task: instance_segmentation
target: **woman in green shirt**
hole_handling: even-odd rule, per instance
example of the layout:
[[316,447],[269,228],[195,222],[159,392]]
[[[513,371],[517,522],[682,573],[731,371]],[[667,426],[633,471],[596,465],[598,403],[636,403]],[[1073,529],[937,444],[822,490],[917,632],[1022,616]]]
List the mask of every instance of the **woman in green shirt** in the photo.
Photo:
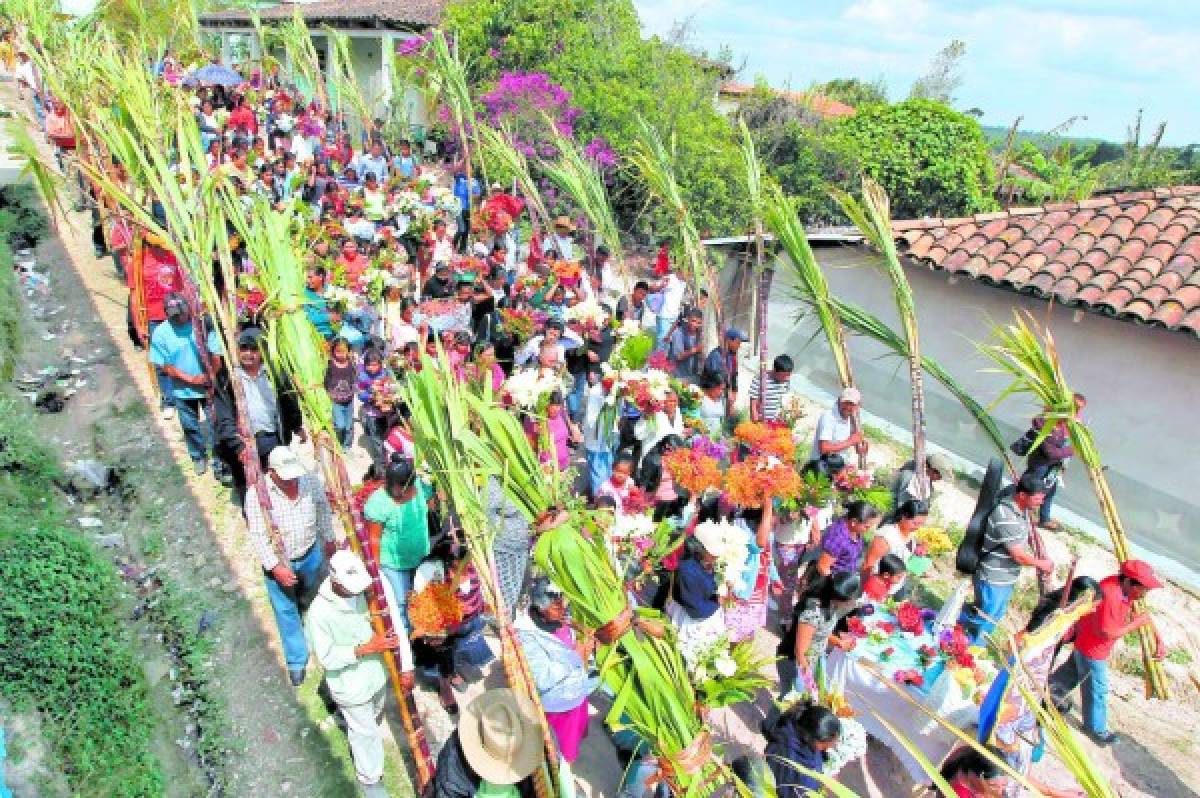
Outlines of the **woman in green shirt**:
[[407,616],[407,607],[415,570],[431,549],[428,526],[428,514],[432,499],[432,491],[425,483],[417,479],[413,462],[399,454],[393,454],[386,471],[385,484],[370,495],[364,507],[364,513],[372,546],[378,558],[383,576],[387,579],[394,593],[398,616],[403,619],[406,629],[412,631]]

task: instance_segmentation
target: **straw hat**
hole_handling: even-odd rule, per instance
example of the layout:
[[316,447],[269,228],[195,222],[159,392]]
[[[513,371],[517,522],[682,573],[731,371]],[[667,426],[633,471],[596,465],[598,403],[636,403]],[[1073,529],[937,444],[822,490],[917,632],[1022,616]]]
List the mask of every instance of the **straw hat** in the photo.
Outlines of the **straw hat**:
[[554,229],[565,229],[571,232],[575,231],[576,227],[569,217],[564,215],[554,218],[553,225]]
[[489,690],[475,698],[463,711],[458,726],[460,741],[465,758],[473,770],[483,779],[494,784],[515,784],[530,775],[541,761],[543,741],[533,704],[509,688]]

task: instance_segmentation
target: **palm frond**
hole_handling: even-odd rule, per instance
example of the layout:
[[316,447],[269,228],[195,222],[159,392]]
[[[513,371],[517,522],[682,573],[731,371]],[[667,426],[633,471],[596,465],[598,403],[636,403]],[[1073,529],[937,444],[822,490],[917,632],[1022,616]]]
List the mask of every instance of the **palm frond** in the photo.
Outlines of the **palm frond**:
[[[1091,431],[1076,414],[1075,395],[1067,383],[1053,335],[1047,326],[1040,325],[1030,313],[1017,311],[1011,324],[993,327],[991,343],[978,344],[979,351],[995,365],[994,371],[1009,377],[1010,383],[1001,394],[1001,398],[1020,395],[1033,401],[1039,413],[1046,421],[1033,445],[1039,445],[1060,421],[1064,424],[1076,453],[1086,468],[1111,537],[1115,555],[1121,563],[1130,558],[1131,553],[1125,529],[1109,487],[1100,455]],[[1166,675],[1161,662],[1153,658],[1157,645],[1153,629],[1148,626],[1140,630],[1139,637],[1146,673],[1147,693],[1165,700],[1168,694]]]
[[588,220],[602,242],[610,248],[619,268],[624,269],[624,261],[618,225],[610,203],[603,177],[597,165],[589,159],[574,141],[567,137],[552,122],[547,126],[552,132],[554,146],[559,154],[555,162],[543,162],[542,171],[558,188],[569,196]]
[[52,222],[57,226],[57,218],[67,219],[66,211],[60,191],[64,179],[60,172],[45,158],[28,130],[26,121],[21,117],[11,117],[6,125],[10,143],[7,149],[8,154],[19,160],[24,162],[20,174],[21,178],[29,178],[40,193],[49,209]]
[[516,180],[527,203],[536,217],[535,222],[545,229],[549,229],[549,213],[541,197],[541,193],[530,172],[528,160],[524,153],[516,148],[507,134],[494,128],[483,126],[478,130],[482,147],[481,156],[492,161]]

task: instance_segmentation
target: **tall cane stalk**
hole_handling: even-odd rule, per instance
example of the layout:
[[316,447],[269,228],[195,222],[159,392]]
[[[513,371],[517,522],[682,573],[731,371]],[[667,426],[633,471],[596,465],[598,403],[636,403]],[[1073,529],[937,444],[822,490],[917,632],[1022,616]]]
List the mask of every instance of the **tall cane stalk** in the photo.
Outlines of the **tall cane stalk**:
[[[778,186],[772,185],[767,187],[764,214],[768,225],[787,255],[786,264],[790,266],[793,287],[796,297],[815,315],[821,330],[828,343],[842,390],[855,385],[842,315],[843,307],[830,291],[826,277],[812,250],[794,205]],[[866,469],[866,455],[860,448],[857,452],[859,469]],[[862,430],[857,411],[851,418],[853,431]]]
[[552,133],[552,140],[559,157],[553,162],[543,162],[542,171],[559,189],[568,195],[590,223],[592,229],[610,249],[620,272],[628,281],[628,274],[620,241],[619,227],[612,209],[604,179],[596,163],[588,158],[575,142],[566,136],[551,122],[547,126]]
[[709,262],[675,174],[675,153],[674,138],[670,138],[670,145],[665,144],[658,130],[639,115],[637,131],[628,160],[642,178],[650,194],[660,202],[674,219],[682,251],[687,264],[687,272],[692,281],[694,290],[698,295],[701,288],[707,289],[715,311],[718,330],[721,326],[722,314],[716,275]]
[[913,294],[895,247],[890,218],[890,203],[886,193],[880,185],[868,177],[863,177],[861,202],[845,192],[837,189],[832,192],[842,209],[868,240],[883,256],[882,269],[892,282],[894,299],[901,325],[910,375],[914,472],[913,483],[917,497],[927,499],[931,494],[931,485],[928,478],[926,460],[926,422],[922,367],[917,318]]
[[747,195],[754,221],[755,269],[758,279],[756,310],[759,359],[758,377],[759,383],[759,408],[765,407],[767,391],[766,377],[768,368],[769,347],[767,342],[769,298],[774,269],[766,264],[763,215],[765,211],[766,195],[761,165],[748,127],[743,117],[739,122],[742,138],[741,150]]
[[[1017,312],[1011,324],[993,327],[991,342],[979,345],[979,349],[996,367],[991,370],[1009,377],[1011,382],[997,399],[997,403],[1013,395],[1024,395],[1040,408],[1045,422],[1033,446],[1038,446],[1060,423],[1064,425],[1075,452],[1086,469],[1112,540],[1114,553],[1119,562],[1125,562],[1131,555],[1126,532],[1105,476],[1102,461],[1091,431],[1077,415],[1074,392],[1068,386],[1054,339],[1049,327],[1039,324],[1030,313]],[[1154,656],[1157,646],[1157,637],[1152,625],[1139,629],[1139,641],[1145,667],[1146,696],[1165,700],[1170,696],[1164,667]],[[1134,612],[1146,612],[1144,602],[1138,602]]]

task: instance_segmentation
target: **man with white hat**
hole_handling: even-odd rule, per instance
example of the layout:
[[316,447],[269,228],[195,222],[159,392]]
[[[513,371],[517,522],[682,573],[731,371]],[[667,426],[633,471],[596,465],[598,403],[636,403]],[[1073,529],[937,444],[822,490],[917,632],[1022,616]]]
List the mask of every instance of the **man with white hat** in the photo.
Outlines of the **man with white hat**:
[[849,458],[848,450],[853,449],[861,456],[865,456],[868,444],[860,429],[856,430],[854,422],[860,407],[862,398],[859,390],[852,386],[843,389],[839,395],[836,403],[820,417],[815,432],[813,445],[810,459],[817,460],[825,455],[837,453]]
[[489,690],[475,698],[463,711],[456,730],[449,738],[439,754],[430,794],[434,798],[532,798],[535,794],[530,776],[543,761],[543,739],[535,708],[529,699],[507,688]]
[[375,634],[371,626],[368,606],[363,594],[373,581],[361,558],[350,550],[337,550],[329,559],[329,576],[322,584],[306,618],[305,629],[315,657],[325,671],[326,684],[347,725],[347,737],[358,780],[364,787],[378,790],[384,774],[384,754],[383,735],[379,721],[384,706],[387,674],[381,653],[400,648],[400,640],[394,635]]
[[325,546],[333,546],[332,513],[323,488],[316,476],[308,472],[295,453],[288,446],[278,446],[270,452],[265,482],[270,503],[272,520],[281,537],[286,560],[279,558],[270,540],[267,521],[261,503],[252,497],[244,505],[250,539],[262,565],[268,594],[278,627],[291,682],[298,687],[304,680],[308,656],[301,615],[316,593],[326,555]]

